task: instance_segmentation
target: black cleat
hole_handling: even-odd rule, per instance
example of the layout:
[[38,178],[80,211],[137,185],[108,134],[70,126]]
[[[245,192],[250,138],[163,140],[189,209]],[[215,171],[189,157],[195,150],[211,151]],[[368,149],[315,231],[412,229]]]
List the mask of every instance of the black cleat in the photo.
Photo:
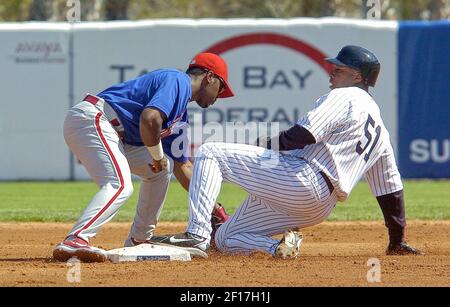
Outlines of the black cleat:
[[207,239],[197,236],[197,235],[186,232],[186,233],[177,234],[173,235],[157,236],[153,236],[150,240],[151,243],[156,244],[164,244],[181,248],[189,252],[193,256],[197,256],[201,257],[206,258],[208,257],[206,251],[209,247],[209,242],[207,242]]
[[410,246],[405,242],[402,242],[398,244],[389,244],[388,249],[387,247],[386,254],[389,255],[420,255],[424,254],[421,251]]

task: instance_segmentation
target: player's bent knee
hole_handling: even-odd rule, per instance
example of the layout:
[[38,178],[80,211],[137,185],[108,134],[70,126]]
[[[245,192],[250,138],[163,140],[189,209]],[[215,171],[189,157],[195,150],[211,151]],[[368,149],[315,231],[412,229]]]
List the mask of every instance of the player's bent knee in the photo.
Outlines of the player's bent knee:
[[133,193],[133,185],[131,180],[128,182],[118,182],[120,183],[113,182],[109,182],[101,186],[102,190],[109,195],[117,195],[118,198],[123,200],[123,201],[129,198]]
[[226,233],[223,227],[218,227],[220,228],[216,231],[214,241],[215,239],[215,244],[217,249],[222,252],[225,252],[227,248],[226,243],[226,238],[227,240]]
[[197,157],[202,156],[206,156],[210,155],[211,151],[211,143],[208,143],[201,145],[198,149],[197,153]]
[[170,181],[171,178],[173,173],[172,170],[168,169],[165,169],[154,175],[154,177],[149,180],[153,181]]
[[223,147],[227,145],[225,143],[215,142],[213,143],[206,143],[200,146],[197,153],[197,156],[203,156],[212,157],[216,156],[222,152],[223,151]]
[[128,199],[133,194],[134,190],[134,188],[132,182],[128,182],[130,183],[126,183],[123,185],[123,189],[121,193],[122,197],[124,197]]

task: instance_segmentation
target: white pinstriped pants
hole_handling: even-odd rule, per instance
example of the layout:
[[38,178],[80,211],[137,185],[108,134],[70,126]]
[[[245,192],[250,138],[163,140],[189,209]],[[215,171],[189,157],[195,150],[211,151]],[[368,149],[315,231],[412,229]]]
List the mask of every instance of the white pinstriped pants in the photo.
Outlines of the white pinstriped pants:
[[131,176],[132,172],[142,178],[135,218],[129,235],[138,240],[147,240],[152,236],[164,202],[171,175],[170,171],[166,170],[156,174],[151,171],[149,164],[153,161],[144,146],[137,147],[122,143],[117,132],[109,121],[112,115],[118,117],[108,104],[102,100],[95,105],[85,101],[78,104],[69,110],[64,123],[64,137],[67,144],[73,153],[81,162],[100,189],[94,196],[69,234],[77,236],[87,241],[96,235],[100,228],[115,216],[119,209],[132,194],[133,190]]
[[279,241],[270,237],[282,233],[294,227],[302,228],[318,224],[328,217],[337,202],[335,191],[331,194],[323,177],[304,160],[259,147],[239,144],[215,143],[207,143],[200,147],[195,161],[193,175],[189,190],[189,223],[186,231],[210,239],[211,227],[209,222],[215,201],[220,191],[222,181],[232,182],[245,189],[250,194],[228,221],[218,229],[215,236],[216,244],[219,250],[232,253],[250,253],[256,251],[263,251],[273,255]]

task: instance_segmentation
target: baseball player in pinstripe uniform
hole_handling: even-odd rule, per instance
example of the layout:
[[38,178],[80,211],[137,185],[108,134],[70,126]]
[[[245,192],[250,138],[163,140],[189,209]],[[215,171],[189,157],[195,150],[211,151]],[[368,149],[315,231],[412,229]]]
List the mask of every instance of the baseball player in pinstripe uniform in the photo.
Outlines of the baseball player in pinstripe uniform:
[[[405,217],[403,187],[388,134],[384,125],[377,105],[367,90],[375,85],[380,69],[380,63],[373,53],[359,46],[345,46],[336,57],[325,59],[335,65],[330,77],[331,91],[317,100],[314,108],[299,120],[297,124],[273,138],[259,142],[261,147],[240,144],[212,143],[201,145],[195,161],[193,175],[189,189],[189,223],[185,233],[158,237],[152,239],[184,248],[196,255],[204,255],[209,246],[211,227],[208,222],[223,181],[234,182],[250,193],[244,202],[229,219],[215,233],[215,243],[220,251],[234,253],[247,253],[262,251],[281,258],[298,257],[302,238],[298,229],[318,224],[328,217],[338,201],[344,202],[361,177],[365,177],[382,210],[389,235],[387,254],[416,254],[421,253],[407,244],[404,239]],[[277,240],[271,236],[284,233],[283,239]]]
[[[192,60],[186,73],[172,69],[162,69],[154,71],[132,80],[108,88],[96,96],[87,95],[84,100],[69,110],[64,123],[64,137],[70,149],[82,163],[100,188],[64,241],[55,247],[53,254],[55,260],[65,261],[74,256],[85,262],[101,262],[106,260],[106,251],[89,245],[89,239],[95,236],[101,226],[110,221],[133,192],[131,172],[142,178],[136,214],[125,246],[133,246],[148,241],[153,234],[166,194],[172,172],[187,191],[192,173],[192,165],[188,159],[189,146],[186,139],[187,105],[190,101],[196,101],[198,105],[204,108],[214,104],[217,98],[233,97],[233,93],[227,82],[227,67],[223,58],[211,53],[200,53]],[[222,221],[226,219],[226,215],[222,207],[216,205],[214,216]]]

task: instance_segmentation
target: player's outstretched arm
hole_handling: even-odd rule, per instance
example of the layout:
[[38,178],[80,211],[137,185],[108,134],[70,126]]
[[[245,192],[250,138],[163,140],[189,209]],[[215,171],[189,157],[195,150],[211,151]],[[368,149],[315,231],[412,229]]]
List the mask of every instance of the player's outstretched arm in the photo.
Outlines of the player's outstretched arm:
[[288,150],[301,149],[308,145],[316,143],[314,136],[305,128],[297,124],[287,130],[281,132],[279,135],[272,138],[265,137],[261,137],[257,139],[256,146],[264,147],[268,149],[279,150],[284,151]]
[[164,154],[162,146],[160,137],[162,124],[166,120],[166,116],[160,111],[156,109],[151,108],[147,108],[141,113],[140,120],[140,132],[144,145],[148,148],[149,152],[153,159],[152,171],[156,173],[160,172],[168,167],[168,161]]
[[382,210],[385,220],[385,224],[388,229],[389,239],[389,244],[385,254],[389,255],[415,255],[422,254],[420,251],[410,246],[405,242],[404,235],[404,230],[406,225],[404,201],[404,194],[402,190],[393,193],[377,197],[377,200]]
[[184,162],[174,161],[174,167],[173,171],[175,176],[177,180],[186,191],[189,191],[190,179],[191,181],[193,164],[188,160]]

